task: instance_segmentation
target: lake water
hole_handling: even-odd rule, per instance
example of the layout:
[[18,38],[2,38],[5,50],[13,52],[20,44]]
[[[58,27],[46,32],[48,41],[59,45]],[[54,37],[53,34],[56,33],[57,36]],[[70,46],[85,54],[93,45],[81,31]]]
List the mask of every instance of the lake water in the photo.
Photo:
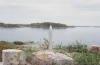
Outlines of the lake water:
[[[77,27],[73,28],[61,29],[53,29],[53,38],[54,44],[60,44],[62,42],[63,45],[67,45],[68,44],[76,41],[77,39],[80,43],[81,40],[81,43],[89,45],[89,46],[94,44],[96,45],[100,45],[100,28],[92,27]],[[47,38],[47,40],[49,36],[48,33],[49,35],[49,31],[48,29],[34,28],[10,28],[4,29],[6,28],[0,28],[0,40],[9,41],[11,42],[19,40],[17,41],[26,41],[24,42],[28,41],[41,42],[43,42],[43,38]]]

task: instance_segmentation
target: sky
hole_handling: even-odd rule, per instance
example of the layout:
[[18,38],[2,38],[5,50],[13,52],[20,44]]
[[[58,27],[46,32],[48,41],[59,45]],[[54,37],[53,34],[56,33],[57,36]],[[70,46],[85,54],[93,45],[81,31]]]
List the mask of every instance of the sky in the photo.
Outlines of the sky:
[[62,23],[68,25],[75,25],[88,26],[86,25],[93,26],[100,26],[100,0],[0,0],[0,22],[7,23],[11,23],[15,24],[15,23],[19,24],[19,23],[23,24],[38,23],[45,22],[49,22]]

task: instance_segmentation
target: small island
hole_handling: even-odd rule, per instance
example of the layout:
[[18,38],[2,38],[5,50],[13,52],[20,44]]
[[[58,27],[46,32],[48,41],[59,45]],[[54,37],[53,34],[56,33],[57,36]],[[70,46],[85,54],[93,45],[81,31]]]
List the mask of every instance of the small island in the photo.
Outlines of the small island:
[[1,21],[0,26],[2,28],[20,28],[24,27],[37,28],[45,28],[43,29],[47,28],[48,29],[51,24],[53,27],[54,28],[60,29],[59,28],[61,29],[62,28],[74,28],[74,26],[68,26],[65,24],[57,23],[49,22],[37,23],[25,24],[10,24],[2,23]]

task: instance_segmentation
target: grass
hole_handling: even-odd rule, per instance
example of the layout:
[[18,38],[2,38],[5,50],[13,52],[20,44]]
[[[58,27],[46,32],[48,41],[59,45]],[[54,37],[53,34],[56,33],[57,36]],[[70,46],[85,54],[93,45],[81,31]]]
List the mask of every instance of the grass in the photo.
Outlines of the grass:
[[36,44],[37,43],[32,43],[28,42],[23,45],[17,45],[17,49],[22,50],[25,52],[26,57],[26,61],[29,62],[30,62],[30,55],[34,52],[40,51],[41,50],[38,43]]
[[75,65],[100,65],[100,54],[97,52],[93,52],[95,53],[90,52],[88,46],[84,44],[79,43],[81,42],[76,41],[76,42],[65,46],[59,45],[56,46],[56,52],[62,53],[73,58],[75,62]]
[[[73,58],[75,62],[75,65],[100,65],[100,54],[98,52],[94,52],[94,53],[89,51],[88,49],[89,49],[87,45],[83,44],[80,42],[76,41],[76,42],[65,46],[61,45],[63,44],[57,45],[54,47],[53,48],[55,52],[58,52],[66,55]],[[12,43],[2,41],[1,43],[0,41],[0,59],[3,60],[1,58],[2,54],[2,50],[5,49],[19,49],[24,51],[25,53],[27,62],[30,62],[30,55],[34,52],[42,50],[46,50],[47,49],[47,45],[46,47],[47,43],[41,44],[29,42],[24,44],[25,45],[16,45]],[[44,41],[47,42],[47,41],[48,40]],[[56,65],[55,62],[54,65]]]
[[76,62],[77,65],[100,65],[100,54],[96,53],[92,54],[94,53],[82,53],[84,54],[81,53],[79,54],[77,54],[73,57]]

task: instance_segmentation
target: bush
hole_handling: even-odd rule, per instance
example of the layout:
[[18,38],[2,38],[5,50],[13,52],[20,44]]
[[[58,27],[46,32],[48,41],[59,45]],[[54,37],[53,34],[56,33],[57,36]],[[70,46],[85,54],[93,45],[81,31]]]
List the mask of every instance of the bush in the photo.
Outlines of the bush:
[[19,41],[14,41],[13,43],[17,45],[20,45],[25,44],[23,42]]
[[84,53],[88,52],[88,48],[87,45],[79,43],[77,40],[76,43],[70,44],[67,46],[68,51],[71,52],[84,52]]
[[77,62],[76,65],[100,65],[99,62],[100,64],[100,54],[96,53],[95,54],[89,53],[79,53],[81,54],[77,54],[73,57],[76,62]]

